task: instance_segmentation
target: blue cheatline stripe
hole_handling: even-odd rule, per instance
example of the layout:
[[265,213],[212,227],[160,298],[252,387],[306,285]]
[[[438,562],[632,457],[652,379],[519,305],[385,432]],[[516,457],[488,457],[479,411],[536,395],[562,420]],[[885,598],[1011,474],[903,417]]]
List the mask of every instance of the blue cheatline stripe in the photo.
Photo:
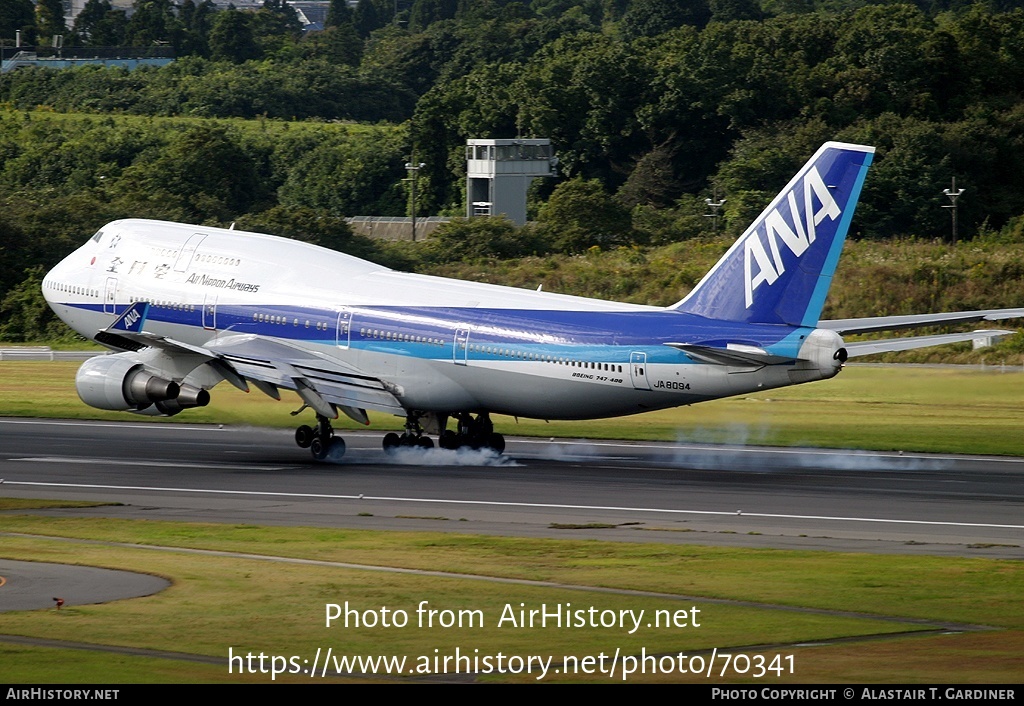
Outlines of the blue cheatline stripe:
[[[453,360],[453,336],[456,329],[470,328],[469,344],[522,354],[560,358],[579,362],[627,364],[631,352],[645,352],[650,363],[690,363],[686,355],[664,343],[679,342],[723,347],[732,342],[774,349],[779,355],[796,355],[800,332],[789,326],[712,321],[701,317],[670,311],[617,313],[538,310],[495,310],[412,307],[360,307],[352,310],[349,335],[342,341],[354,349],[434,360]],[[337,311],[309,307],[262,305],[227,305],[217,309],[217,331],[259,335],[334,348],[337,344]],[[198,304],[193,312],[168,307],[149,305],[148,322],[203,329],[202,307]],[[470,349],[468,360],[487,361],[546,362],[505,354]],[[366,336],[360,332],[369,329],[386,331],[399,336],[417,336],[442,340],[444,344]],[[65,306],[102,314],[103,304],[66,302]],[[253,321],[253,314],[282,315],[288,323]],[[117,305],[119,316],[130,307]],[[113,321],[118,315],[104,314]]]
[[847,202],[854,204],[854,208],[847,209],[843,214],[836,236],[833,241],[806,309],[801,325],[807,327],[816,327],[818,323],[845,241],[868,170],[873,160],[873,153],[865,152],[863,161]]

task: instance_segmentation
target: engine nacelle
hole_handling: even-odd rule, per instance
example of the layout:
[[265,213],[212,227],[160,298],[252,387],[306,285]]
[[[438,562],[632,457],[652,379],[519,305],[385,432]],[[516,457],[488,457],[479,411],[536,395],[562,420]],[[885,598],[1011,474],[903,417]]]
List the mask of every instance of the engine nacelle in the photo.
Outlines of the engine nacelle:
[[175,400],[180,395],[180,387],[177,383],[160,377],[146,370],[143,364],[137,361],[131,352],[107,356],[99,356],[86,361],[79,369],[76,375],[76,389],[80,398],[88,405],[101,409],[120,411],[136,411],[154,404]]

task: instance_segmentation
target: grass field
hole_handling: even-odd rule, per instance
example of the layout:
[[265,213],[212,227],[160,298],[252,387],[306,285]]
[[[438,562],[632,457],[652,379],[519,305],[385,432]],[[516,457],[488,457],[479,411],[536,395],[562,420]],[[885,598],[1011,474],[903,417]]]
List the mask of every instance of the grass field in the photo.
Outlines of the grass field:
[[[1019,367],[985,369],[913,367],[849,367],[832,380],[618,419],[577,422],[551,422],[495,417],[498,430],[505,434],[550,437],[575,437],[803,446],[1015,455],[1024,454],[1024,373]],[[97,410],[84,405],[75,394],[74,376],[78,363],[4,362],[0,362],[0,416],[55,417],[162,421],[149,417]],[[298,423],[287,413],[302,404],[291,392],[280,403],[254,391],[246,395],[223,383],[214,390],[210,407],[186,411],[172,418],[175,423],[214,423],[290,427]],[[401,429],[401,418],[371,413],[372,429]],[[342,417],[337,428],[362,428]]]
[[[2,518],[6,535],[2,555],[12,558],[97,565],[163,575],[175,585],[155,596],[95,606],[0,614],[0,633],[202,655],[225,659],[222,669],[193,671],[192,663],[92,653],[87,664],[73,660],[40,672],[43,648],[0,645],[5,675],[12,681],[239,681],[227,672],[227,649],[309,657],[330,646],[337,654],[386,654],[406,657],[415,665],[420,655],[464,653],[553,656],[556,665],[567,655],[612,654],[707,654],[712,650],[792,656],[793,672],[759,678],[729,673],[715,681],[787,682],[1015,682],[1020,678],[1019,651],[1024,645],[1024,620],[1017,600],[1024,586],[1024,564],[1008,561],[607,543],[603,542],[298,528],[282,528],[10,515]],[[497,626],[507,604],[528,609],[567,603],[580,609],[688,612],[686,627],[591,628]],[[325,604],[347,602],[361,611],[406,610],[411,624],[403,628],[325,626]],[[416,608],[425,599],[431,609],[480,612],[482,625],[418,628]],[[390,573],[352,568],[351,563],[449,572],[466,577]],[[254,554],[350,564],[346,566],[301,565],[256,559]],[[677,674],[633,675],[628,681],[708,681],[704,678]],[[139,545],[238,552],[224,556],[146,549]],[[547,681],[609,681],[609,675],[548,675]],[[486,582],[481,577],[553,582],[545,586]],[[95,539],[95,544],[68,543],[38,535]],[[488,678],[535,682],[537,673]],[[590,593],[570,586],[606,587],[613,593]],[[685,597],[681,600],[636,594],[636,590]],[[987,629],[948,628],[951,623],[966,623]]]

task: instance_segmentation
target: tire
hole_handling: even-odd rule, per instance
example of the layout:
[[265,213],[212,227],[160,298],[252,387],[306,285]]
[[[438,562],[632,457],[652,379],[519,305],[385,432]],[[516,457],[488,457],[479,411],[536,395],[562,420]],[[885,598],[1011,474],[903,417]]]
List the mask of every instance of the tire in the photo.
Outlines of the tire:
[[391,432],[384,436],[382,443],[384,451],[389,453],[392,452],[401,445],[401,439],[397,433]]
[[327,455],[332,461],[336,461],[342,458],[346,451],[346,442],[340,437],[337,436],[331,439]]
[[490,433],[487,437],[485,446],[500,454],[504,453],[505,448],[505,440],[502,434],[496,433]]
[[309,448],[315,460],[322,461],[327,457],[328,451],[328,445],[323,442],[319,437],[313,439]]
[[458,435],[454,432],[450,430],[444,430],[438,438],[438,446],[443,449],[452,450],[458,449],[460,445]]
[[295,432],[295,441],[300,448],[309,448],[315,436],[314,430],[309,425],[300,425]]

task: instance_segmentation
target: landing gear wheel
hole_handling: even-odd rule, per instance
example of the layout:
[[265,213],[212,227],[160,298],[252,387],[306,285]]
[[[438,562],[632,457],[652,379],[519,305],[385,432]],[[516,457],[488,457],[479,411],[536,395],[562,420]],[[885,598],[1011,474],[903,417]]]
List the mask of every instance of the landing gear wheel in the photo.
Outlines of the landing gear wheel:
[[346,442],[340,437],[333,437],[330,441],[327,455],[335,462],[345,455],[346,447]]
[[309,448],[315,437],[314,429],[307,425],[300,425],[295,432],[295,441],[300,448]]
[[319,414],[317,414],[317,425],[315,429],[305,425],[298,427],[295,433],[296,444],[303,448],[309,448],[314,459],[321,462],[330,456],[333,460],[339,459],[344,455],[346,446],[344,440],[334,435],[334,431],[329,418]]
[[505,452],[505,439],[501,434],[494,432],[493,426],[488,413],[483,412],[474,417],[469,413],[463,412],[451,415],[458,420],[456,432],[445,430],[439,438],[439,443],[443,448],[452,449],[469,448],[474,450],[485,449],[490,449],[499,455]]
[[500,455],[504,452],[505,446],[505,441],[503,435],[496,433],[491,433],[486,438],[485,447],[491,449]]
[[382,443],[384,451],[389,453],[401,446],[401,439],[397,433],[391,432],[384,436]]
[[434,443],[429,437],[423,436],[414,441],[414,445],[420,448],[425,450],[434,448]]
[[454,431],[448,430],[444,430],[439,437],[438,442],[438,446],[443,449],[452,450],[459,449],[460,443],[458,436]]

